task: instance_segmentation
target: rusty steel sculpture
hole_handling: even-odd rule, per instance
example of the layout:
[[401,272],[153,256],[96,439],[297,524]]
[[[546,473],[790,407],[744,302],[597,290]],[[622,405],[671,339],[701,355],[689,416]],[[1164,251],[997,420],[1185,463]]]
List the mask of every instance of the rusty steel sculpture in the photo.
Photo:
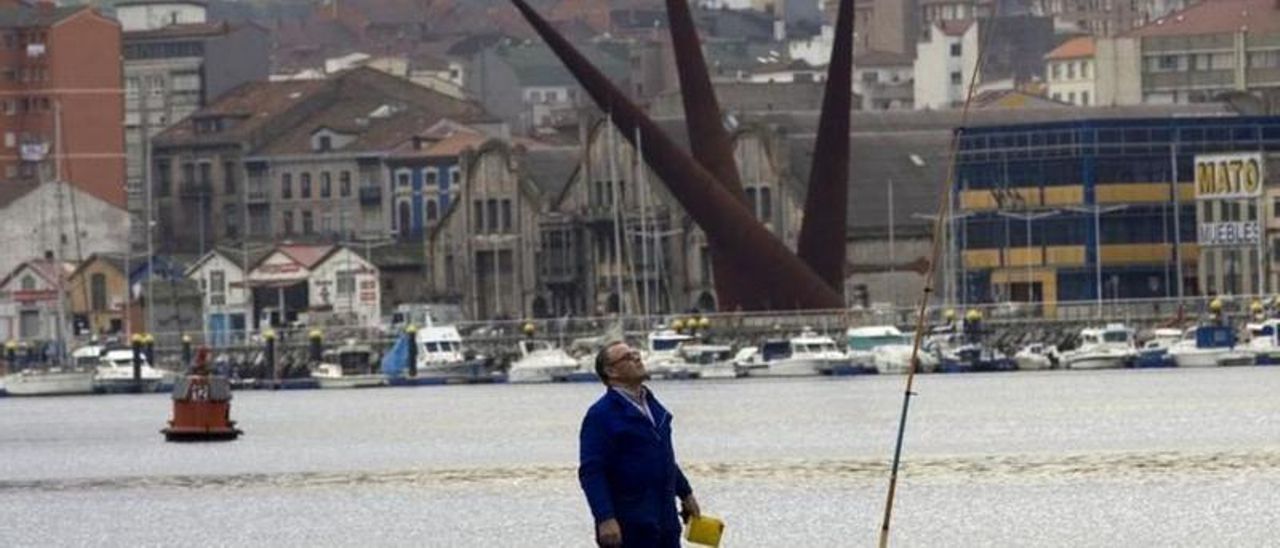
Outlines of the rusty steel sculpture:
[[[732,138],[722,122],[720,109],[710,79],[688,4],[686,0],[666,0],[671,38],[674,50],[681,53],[675,57],[690,147],[694,159],[710,172],[713,177],[734,197],[745,205],[747,201],[734,157]],[[718,305],[722,310],[761,309],[759,301],[768,293],[745,270],[729,261],[719,242],[711,241],[709,247]]]
[[[843,307],[844,234],[847,187],[852,33],[852,0],[840,0],[836,39],[823,106],[813,164],[801,240],[801,255],[795,254],[757,219],[747,206],[733,158],[731,139],[720,121],[720,114],[685,0],[668,0],[674,46],[680,51],[678,67],[693,157],[676,145],[664,132],[523,0],[511,1],[625,138],[634,144],[637,130],[644,144],[641,156],[707,236],[716,262],[716,283],[721,309],[837,309]],[[835,228],[828,228],[834,218],[839,221]],[[817,234],[819,230],[831,230],[833,234]]]
[[828,74],[806,196],[805,213],[797,245],[798,255],[831,287],[838,292],[842,292],[844,280],[850,141],[851,80],[853,19],[852,0],[841,0],[838,10],[834,43],[828,67]]

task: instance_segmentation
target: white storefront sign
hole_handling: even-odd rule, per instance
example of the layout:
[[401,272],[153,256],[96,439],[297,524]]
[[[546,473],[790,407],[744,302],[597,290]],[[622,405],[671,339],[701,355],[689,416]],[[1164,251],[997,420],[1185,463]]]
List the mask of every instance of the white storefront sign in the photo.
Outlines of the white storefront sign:
[[1226,222],[1202,223],[1199,227],[1199,234],[1198,243],[1202,246],[1236,246],[1257,245],[1260,240],[1260,230],[1257,222],[1238,221]]

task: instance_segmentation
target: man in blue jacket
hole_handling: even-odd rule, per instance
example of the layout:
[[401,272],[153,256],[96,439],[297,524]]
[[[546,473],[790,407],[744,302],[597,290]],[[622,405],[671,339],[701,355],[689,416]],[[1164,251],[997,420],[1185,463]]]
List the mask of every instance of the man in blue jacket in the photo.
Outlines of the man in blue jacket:
[[671,415],[653,396],[643,384],[648,377],[638,352],[621,341],[606,346],[596,357],[595,370],[607,387],[606,393],[588,409],[581,428],[579,478],[595,521],[597,542],[602,546],[679,548],[681,526],[674,499],[680,497],[683,517],[699,516],[699,507],[688,482],[676,462],[672,442]]

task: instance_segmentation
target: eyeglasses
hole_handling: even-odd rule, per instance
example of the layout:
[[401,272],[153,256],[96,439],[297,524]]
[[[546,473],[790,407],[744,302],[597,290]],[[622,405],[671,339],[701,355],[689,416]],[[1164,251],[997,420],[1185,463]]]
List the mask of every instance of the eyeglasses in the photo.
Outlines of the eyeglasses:
[[610,365],[615,365],[629,360],[634,361],[640,361],[641,357],[640,352],[632,350],[612,361]]

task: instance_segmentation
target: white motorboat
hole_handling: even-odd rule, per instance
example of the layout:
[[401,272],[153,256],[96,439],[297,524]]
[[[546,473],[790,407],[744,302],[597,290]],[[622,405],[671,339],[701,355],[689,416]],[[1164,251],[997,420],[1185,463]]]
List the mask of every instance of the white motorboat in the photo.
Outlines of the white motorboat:
[[751,376],[804,376],[828,373],[842,367],[849,367],[849,358],[837,345],[835,341],[829,337],[819,335],[810,330],[806,330],[792,339],[774,339],[765,341],[751,353],[740,352],[735,359]]
[[420,327],[416,332],[417,356],[417,375],[421,378],[476,378],[489,373],[484,366],[483,358],[468,358],[464,350],[460,333],[453,325],[437,326]]
[[693,336],[682,334],[671,329],[661,328],[648,334],[646,340],[646,347],[642,352],[642,358],[647,372],[653,377],[670,378],[678,378],[692,376],[693,366],[685,361],[679,350],[682,345],[695,339]]
[[1255,357],[1255,363],[1259,365],[1271,365],[1280,364],[1280,319],[1272,318],[1259,323],[1251,323],[1246,326],[1249,336],[1249,340],[1246,346],[1247,350],[1253,353]]
[[1101,328],[1085,328],[1080,333],[1081,342],[1077,348],[1063,353],[1060,359],[1067,369],[1102,369],[1123,367],[1137,357],[1133,330],[1121,324],[1109,324]]
[[681,345],[679,351],[684,362],[691,367],[691,374],[699,378],[734,378],[745,374],[735,365],[732,347],[724,345],[700,344],[692,344],[686,343]]
[[382,386],[387,383],[386,375],[380,372],[377,365],[372,359],[373,351],[369,346],[356,343],[351,339],[341,346],[325,353],[321,362],[312,367],[311,375],[321,388],[358,388]]
[[145,355],[140,356],[139,379],[134,378],[133,351],[129,348],[120,347],[103,350],[98,360],[95,370],[94,386],[96,391],[111,393],[133,392],[140,391],[146,393],[155,392],[166,377],[164,372],[151,366],[147,361]]
[[52,368],[38,368],[25,369],[15,373],[11,373],[3,379],[5,389],[10,396],[34,396],[57,395],[88,394],[94,392],[94,370],[66,369],[54,367]]
[[1229,326],[1202,325],[1185,331],[1183,339],[1169,347],[1168,354],[1179,367],[1210,367],[1234,365],[1253,365],[1255,361],[1255,354],[1245,347],[1237,347],[1235,333]]
[[1014,356],[1014,360],[1019,370],[1043,370],[1056,368],[1061,361],[1056,347],[1050,344],[1040,343],[1031,343],[1020,349]]
[[[880,374],[904,374],[908,372],[913,351],[913,341],[911,337],[903,333],[896,326],[867,326],[851,328],[846,331],[848,354],[853,365],[872,365]],[[937,358],[923,351],[917,354],[921,372],[932,371],[937,365]]]
[[528,339],[519,341],[518,346],[521,357],[512,363],[507,375],[508,382],[515,383],[546,382],[566,379],[580,368],[578,362],[563,350],[546,341]]

